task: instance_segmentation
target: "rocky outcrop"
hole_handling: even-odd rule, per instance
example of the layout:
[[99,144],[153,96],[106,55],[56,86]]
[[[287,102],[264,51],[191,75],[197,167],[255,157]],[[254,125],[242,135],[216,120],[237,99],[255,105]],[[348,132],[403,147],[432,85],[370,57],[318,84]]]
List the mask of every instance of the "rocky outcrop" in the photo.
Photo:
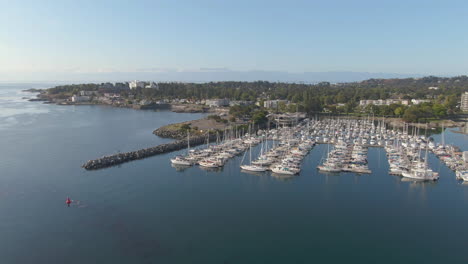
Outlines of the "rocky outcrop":
[[27,100],[31,102],[42,101],[48,101],[48,99],[46,98],[31,98],[33,99],[29,99]]
[[153,135],[154,134],[160,137],[165,138],[179,139],[183,139],[187,137],[187,132],[182,131],[178,130],[174,130],[166,129],[164,126],[153,131]]

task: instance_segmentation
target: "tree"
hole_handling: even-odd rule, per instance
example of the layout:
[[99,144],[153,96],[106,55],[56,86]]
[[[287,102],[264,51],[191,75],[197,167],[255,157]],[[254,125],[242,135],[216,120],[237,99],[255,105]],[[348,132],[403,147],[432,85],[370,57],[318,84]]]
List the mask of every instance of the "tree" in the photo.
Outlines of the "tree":
[[441,104],[434,104],[432,107],[432,109],[433,115],[439,118],[441,118],[447,115],[447,110],[445,106]]
[[397,116],[402,116],[404,114],[405,110],[406,109],[402,106],[397,107],[394,111],[394,114]]
[[256,110],[252,116],[252,121],[256,124],[263,124],[267,122],[268,120],[266,116],[267,114],[267,112],[262,110]]
[[405,111],[403,115],[403,119],[408,122],[417,122],[420,115],[419,111],[417,108],[417,107],[412,106]]
[[357,103],[353,101],[350,101],[345,104],[345,109],[346,113],[350,113],[354,111],[354,110],[357,105]]

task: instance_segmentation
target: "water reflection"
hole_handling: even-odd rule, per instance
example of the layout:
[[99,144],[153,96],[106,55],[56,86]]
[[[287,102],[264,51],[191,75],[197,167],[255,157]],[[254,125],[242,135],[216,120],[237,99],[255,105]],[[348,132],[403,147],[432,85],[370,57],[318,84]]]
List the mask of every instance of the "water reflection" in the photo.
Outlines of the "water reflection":
[[241,168],[241,172],[244,173],[257,176],[266,176],[266,173],[264,172],[260,172],[250,171],[242,169]]
[[410,186],[426,186],[435,185],[438,183],[435,181],[430,181],[426,180],[414,179],[403,177],[401,177],[401,182],[409,182],[411,183]]
[[214,168],[199,166],[199,168],[205,171],[212,172],[221,172],[223,171],[223,167],[218,167]]
[[334,177],[339,176],[343,173],[337,172],[321,172],[318,174],[323,175],[327,177],[330,176]]
[[297,175],[280,174],[276,173],[271,173],[271,176],[281,181],[287,181],[291,180],[297,176]]
[[184,171],[192,166],[182,165],[171,164],[171,168],[172,167],[176,169],[176,171],[180,172]]
[[460,185],[468,187],[468,182],[466,181],[462,181],[461,183],[460,181]]

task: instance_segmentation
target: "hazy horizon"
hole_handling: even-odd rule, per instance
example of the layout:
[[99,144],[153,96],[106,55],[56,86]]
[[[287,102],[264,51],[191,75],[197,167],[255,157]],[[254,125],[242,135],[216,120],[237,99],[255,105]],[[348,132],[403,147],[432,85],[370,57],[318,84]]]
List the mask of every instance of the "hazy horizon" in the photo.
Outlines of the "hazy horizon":
[[468,36],[462,34],[468,21],[464,11],[468,8],[468,3],[461,1],[380,1],[363,0],[357,1],[249,1],[223,2],[206,0],[196,1],[87,1],[37,1],[27,0],[13,1],[0,0],[0,30],[5,33],[0,36],[0,82],[52,81],[79,82],[141,79],[168,81],[262,80],[295,82],[340,81],[357,81],[368,78],[385,78],[435,75],[440,76],[456,76],[468,73]]
[[163,82],[193,82],[197,83],[204,82],[235,81],[260,81],[302,83],[333,82],[331,83],[344,82],[354,82],[361,81],[373,78],[416,78],[423,77],[426,75],[414,74],[380,73],[364,72],[310,72],[296,73],[276,71],[242,71],[222,70],[206,70],[177,72],[176,71],[154,72],[150,71],[146,72],[122,72],[92,73],[83,73],[29,74],[27,80],[20,78],[5,78],[0,73],[0,83],[61,83],[84,82],[121,82],[135,80]]

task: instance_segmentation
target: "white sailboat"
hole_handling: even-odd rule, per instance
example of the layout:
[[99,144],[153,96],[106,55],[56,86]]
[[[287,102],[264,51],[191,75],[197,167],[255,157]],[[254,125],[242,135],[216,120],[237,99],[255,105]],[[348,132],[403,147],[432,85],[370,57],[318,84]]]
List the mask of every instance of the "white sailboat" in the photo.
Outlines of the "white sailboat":
[[[175,165],[179,165],[188,166],[194,165],[193,164],[192,160],[186,158],[186,157],[180,155],[171,159],[171,163]],[[187,142],[188,146],[187,153],[187,158],[190,151],[190,141],[189,132],[187,132]]]
[[[266,168],[258,165],[252,164],[252,147],[250,144],[249,155],[249,163],[251,164],[247,165],[240,165],[241,169],[249,171],[259,172],[263,172],[266,171]],[[242,164],[242,160],[243,161],[242,159],[241,164]],[[245,159],[245,154],[244,157]]]

